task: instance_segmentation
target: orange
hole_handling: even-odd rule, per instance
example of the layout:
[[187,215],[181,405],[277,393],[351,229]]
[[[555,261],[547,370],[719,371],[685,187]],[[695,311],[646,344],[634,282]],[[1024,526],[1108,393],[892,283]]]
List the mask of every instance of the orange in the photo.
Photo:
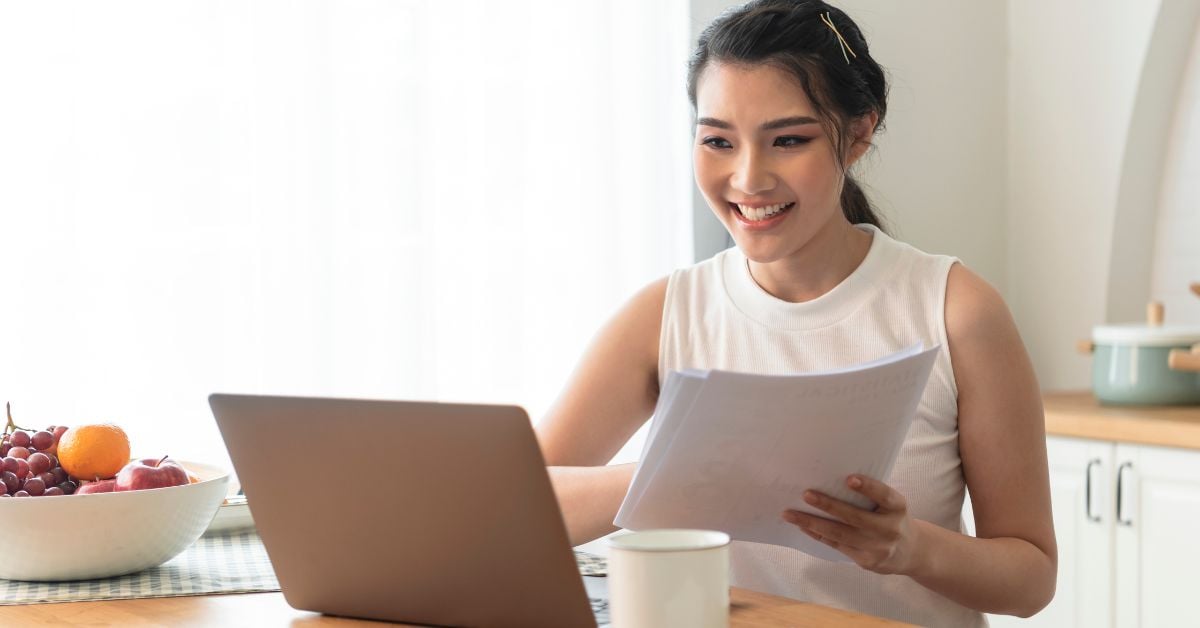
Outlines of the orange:
[[58,445],[58,458],[61,466],[71,477],[92,480],[113,478],[130,460],[130,446],[128,438],[121,428],[112,424],[86,424],[69,428],[62,436]]

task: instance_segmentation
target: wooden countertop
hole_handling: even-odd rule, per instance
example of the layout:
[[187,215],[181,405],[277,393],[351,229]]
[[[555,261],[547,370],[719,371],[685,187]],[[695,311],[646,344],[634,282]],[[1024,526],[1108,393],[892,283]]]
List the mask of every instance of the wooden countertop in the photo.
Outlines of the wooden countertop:
[[1101,406],[1090,391],[1047,392],[1043,396],[1047,435],[1053,435],[1193,449],[1200,450],[1200,406]]
[[[205,626],[269,628],[275,626],[364,626],[403,625],[327,616],[291,608],[280,593],[258,593],[86,602],[74,602],[0,607],[0,625],[5,626]],[[906,624],[737,588],[731,588],[731,628],[764,628],[836,626],[855,628],[869,628],[909,626]]]

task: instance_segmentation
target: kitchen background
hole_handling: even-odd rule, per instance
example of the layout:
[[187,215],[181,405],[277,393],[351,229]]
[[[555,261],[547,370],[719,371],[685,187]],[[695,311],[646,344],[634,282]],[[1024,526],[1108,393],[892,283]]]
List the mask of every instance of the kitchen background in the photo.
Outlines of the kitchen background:
[[[498,1],[127,1],[0,4],[0,400],[12,400],[19,423],[38,426],[113,419],[129,431],[136,453],[227,463],[204,398],[213,390],[522,403],[536,421],[546,411],[596,329],[637,287],[729,244],[690,180],[691,129],[683,82],[687,55],[702,26],[731,3],[723,0]],[[956,255],[1000,289],[1014,313],[1044,390],[1087,389],[1091,362],[1074,348],[1098,324],[1142,320],[1148,299],[1165,303],[1167,323],[1200,324],[1200,301],[1186,292],[1200,278],[1200,3],[1195,0],[849,0],[839,3],[862,27],[893,82],[887,128],[859,174],[897,236],[927,251]],[[1059,596],[1036,625],[1181,625],[1194,617],[1185,588],[1193,581],[1200,456],[1168,448],[1051,438],[1051,472],[1061,556]],[[1137,482],[1146,482],[1137,526],[1113,527],[1117,466],[1137,459]],[[313,450],[334,473],[353,452],[325,452]],[[634,460],[641,447],[640,433],[615,460]],[[1092,485],[1102,486],[1093,523]]]

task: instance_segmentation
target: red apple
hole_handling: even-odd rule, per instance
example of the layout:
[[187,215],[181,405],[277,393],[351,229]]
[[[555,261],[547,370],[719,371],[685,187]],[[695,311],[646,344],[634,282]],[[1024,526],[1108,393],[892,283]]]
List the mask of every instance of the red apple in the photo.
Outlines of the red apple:
[[115,491],[127,491],[169,487],[190,484],[185,468],[164,456],[161,460],[152,458],[130,461],[117,474],[115,480]]
[[106,480],[92,481],[80,485],[74,494],[78,495],[83,494],[101,493],[114,492],[117,482],[113,479]]

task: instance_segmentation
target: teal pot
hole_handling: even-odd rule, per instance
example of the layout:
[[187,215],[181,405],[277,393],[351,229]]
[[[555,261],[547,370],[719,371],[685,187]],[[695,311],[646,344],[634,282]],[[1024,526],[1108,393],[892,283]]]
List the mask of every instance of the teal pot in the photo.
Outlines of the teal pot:
[[1092,377],[1093,392],[1100,402],[1107,405],[1171,405],[1200,404],[1200,328],[1188,327],[1129,324],[1094,327],[1092,340],[1093,352]]

